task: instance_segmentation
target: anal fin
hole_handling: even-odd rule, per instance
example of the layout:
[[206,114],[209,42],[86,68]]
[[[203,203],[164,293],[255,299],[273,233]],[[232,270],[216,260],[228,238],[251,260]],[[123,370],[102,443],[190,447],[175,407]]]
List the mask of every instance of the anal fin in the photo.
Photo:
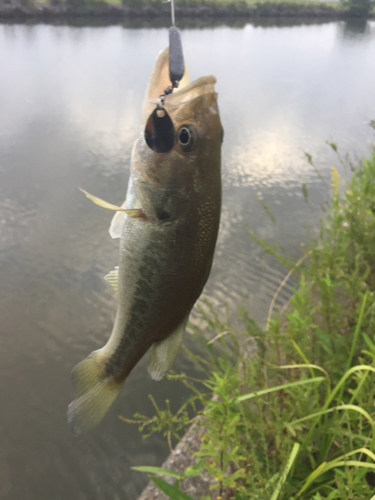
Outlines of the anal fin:
[[[116,238],[120,238],[122,233],[122,229],[125,217],[125,212],[119,211],[117,211],[112,219],[110,226],[109,231],[110,236],[114,239]],[[121,206],[121,208],[125,208],[126,203],[126,199]]]
[[165,339],[152,345],[150,351],[148,371],[152,379],[159,381],[163,378],[166,373],[170,370],[181,346],[188,318],[185,318],[175,331]]

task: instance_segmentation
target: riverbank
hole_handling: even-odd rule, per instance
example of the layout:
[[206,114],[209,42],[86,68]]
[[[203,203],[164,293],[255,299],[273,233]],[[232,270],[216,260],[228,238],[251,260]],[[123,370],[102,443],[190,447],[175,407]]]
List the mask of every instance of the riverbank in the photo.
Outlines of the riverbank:
[[[108,3],[101,1],[72,0],[65,2],[56,1],[50,2],[11,1],[0,2],[0,20],[19,21],[33,20],[48,21],[84,18],[89,19],[106,19],[113,22],[119,22],[131,19],[160,19],[170,20],[170,9],[169,4],[154,2],[149,3],[139,2]],[[195,2],[176,5],[176,15],[178,19],[247,19],[270,18],[298,18],[324,20],[339,20],[354,17],[340,2],[308,2],[276,1],[256,2],[234,1],[225,3],[205,2]],[[373,11],[370,17],[375,16]]]
[[[268,498],[272,500],[314,500],[352,498],[367,500],[372,497],[375,487],[375,427],[374,422],[375,378],[375,268],[374,264],[375,246],[374,232],[375,224],[375,153],[354,170],[353,177],[342,196],[338,172],[333,168],[331,184],[332,199],[317,240],[304,249],[302,257],[294,264],[266,241],[251,235],[268,253],[278,258],[289,270],[271,302],[265,328],[258,326],[242,308],[243,331],[232,327],[230,318],[224,318],[208,303],[202,314],[207,326],[196,333],[202,341],[202,355],[189,354],[201,365],[203,379],[199,381],[182,374],[174,377],[195,388],[193,401],[199,401],[205,408],[198,412],[198,423],[205,427],[185,436],[162,469],[151,467],[134,467],[138,471],[161,475],[150,479],[170,498],[244,500],[251,498]],[[286,307],[274,315],[274,307],[278,295],[292,274],[299,274],[299,283]],[[174,425],[191,422],[184,405],[175,416],[158,407],[159,422],[171,433]],[[140,500],[166,499],[150,485]],[[187,451],[186,439],[193,442],[191,449],[194,460],[186,453],[187,470],[181,467],[179,455]],[[205,492],[200,481],[198,495],[190,483],[193,476],[207,479]],[[143,429],[149,425],[144,417],[138,416]],[[305,185],[303,192],[308,204],[308,192]],[[179,497],[179,488],[186,493]],[[156,428],[155,419],[149,422]],[[207,333],[212,339],[207,344]]]

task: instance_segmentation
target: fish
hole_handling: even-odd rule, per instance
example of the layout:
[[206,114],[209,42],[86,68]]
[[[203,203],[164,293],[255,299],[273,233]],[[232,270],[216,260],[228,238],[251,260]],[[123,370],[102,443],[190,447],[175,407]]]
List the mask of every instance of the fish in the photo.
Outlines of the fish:
[[177,89],[165,97],[164,106],[174,125],[176,136],[173,148],[168,153],[158,153],[146,145],[144,129],[148,118],[155,108],[158,98],[169,84],[169,48],[159,54],[151,75],[142,109],[141,136],[135,141],[132,152],[130,174],[125,201],[120,208],[84,192],[94,203],[116,212],[110,225],[110,235],[114,238],[120,237],[119,266],[108,274],[107,279],[117,291],[118,306],[111,335],[104,347],[93,352],[72,370],[72,379],[75,391],[75,398],[68,407],[68,421],[78,433],[96,428],[118,395],[126,378],[142,357],[149,351],[148,372],[154,380],[161,380],[172,366],[182,342],[190,312],[201,293],[210,273],[219,228],[221,207],[221,149],[223,134],[215,89],[216,78],[211,75],[201,77],[190,83],[187,70]]

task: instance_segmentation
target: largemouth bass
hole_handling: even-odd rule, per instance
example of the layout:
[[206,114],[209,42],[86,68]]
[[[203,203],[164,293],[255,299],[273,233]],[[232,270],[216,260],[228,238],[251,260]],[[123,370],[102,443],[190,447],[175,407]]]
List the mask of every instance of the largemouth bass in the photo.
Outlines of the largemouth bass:
[[147,119],[155,108],[157,98],[169,84],[168,48],[158,56],[146,94],[142,116],[142,134],[133,147],[128,189],[122,212],[117,212],[109,229],[112,237],[120,236],[120,259],[118,269],[108,276],[118,291],[118,307],[111,336],[104,347],[92,353],[74,368],[72,375],[77,397],[68,407],[68,419],[79,430],[91,429],[100,422],[117,396],[125,380],[138,361],[150,350],[149,374],[159,381],[171,367],[181,344],[188,317],[208,278],[212,263],[219,225],[221,205],[221,146],[223,135],[214,87],[216,80],[214,76],[204,76],[189,84],[186,71],[178,90],[167,96],[164,105],[173,122],[176,132],[176,140],[173,149],[167,153],[157,153],[147,146],[143,133]]

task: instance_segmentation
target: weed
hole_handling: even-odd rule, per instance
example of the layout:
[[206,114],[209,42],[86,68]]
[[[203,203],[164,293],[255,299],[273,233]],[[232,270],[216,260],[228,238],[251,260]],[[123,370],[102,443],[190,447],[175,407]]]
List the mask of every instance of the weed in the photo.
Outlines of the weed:
[[[243,331],[233,330],[228,313],[223,320],[207,300],[200,309],[202,328],[193,330],[202,347],[201,353],[186,352],[201,368],[202,380],[194,380],[183,374],[170,377],[180,380],[191,389],[192,395],[176,416],[172,415],[168,407],[151,419],[140,417],[141,430],[160,430],[175,435],[191,422],[187,410],[189,405],[196,410],[197,402],[204,408],[196,414],[206,429],[200,450],[195,454],[196,464],[180,475],[173,474],[178,483],[168,489],[160,478],[154,478],[155,483],[172,499],[189,499],[182,491],[185,478],[203,470],[216,480],[215,486],[223,499],[286,500],[306,500],[339,499],[368,500],[374,495],[375,449],[375,306],[375,154],[356,169],[344,195],[340,194],[339,177],[336,170],[332,170],[330,211],[321,225],[319,238],[294,266],[277,248],[252,236],[269,253],[280,260],[290,270],[277,293],[292,273],[298,275],[298,284],[286,310],[272,315],[276,299],[272,302],[265,329],[260,327],[242,309],[239,313],[243,324]],[[165,470],[137,468],[146,472],[167,474]],[[213,339],[207,343],[207,334]]]

